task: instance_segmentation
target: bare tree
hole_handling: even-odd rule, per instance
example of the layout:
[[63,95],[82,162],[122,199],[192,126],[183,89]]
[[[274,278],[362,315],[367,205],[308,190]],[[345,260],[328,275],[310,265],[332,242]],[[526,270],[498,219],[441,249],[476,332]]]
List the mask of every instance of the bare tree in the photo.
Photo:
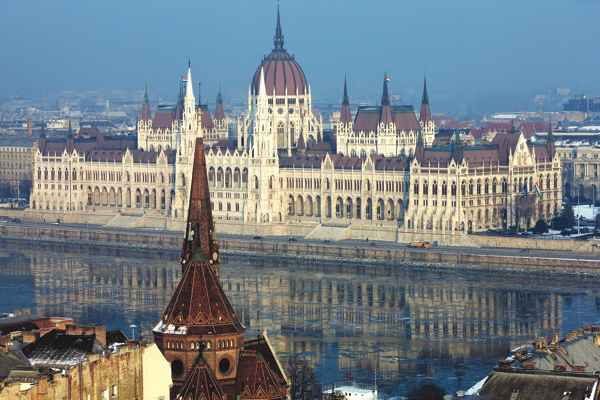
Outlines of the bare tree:
[[291,383],[290,392],[290,400],[307,400],[320,399],[322,396],[322,389],[317,376],[312,366],[305,361],[302,357],[295,355],[287,360],[285,367],[285,372]]
[[515,202],[515,213],[517,228],[517,232],[522,220],[524,221],[526,230],[529,225],[531,219],[535,214],[535,196],[530,195],[528,196],[522,196],[516,197]]
[[418,386],[411,389],[408,394],[408,398],[411,400],[442,400],[446,392],[443,388],[438,386],[435,383],[430,382],[426,383],[422,383]]

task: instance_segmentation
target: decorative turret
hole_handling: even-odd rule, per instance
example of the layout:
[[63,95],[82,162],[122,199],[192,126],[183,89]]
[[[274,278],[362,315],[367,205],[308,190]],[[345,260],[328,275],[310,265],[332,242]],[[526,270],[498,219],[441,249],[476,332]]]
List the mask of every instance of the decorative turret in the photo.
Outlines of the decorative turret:
[[300,134],[297,146],[297,150],[299,155],[304,155],[306,152],[306,145],[303,134]]
[[347,91],[347,87],[346,78],[345,76],[344,83],[344,92],[342,102],[342,108],[341,113],[340,122],[342,125],[346,125],[350,123],[351,121],[351,115],[349,103],[349,97]]
[[428,95],[427,93],[426,76],[424,79],[424,87],[423,91],[421,108],[420,117],[420,122],[421,120],[423,126],[425,126],[430,120],[431,122],[431,115],[430,111]]
[[220,82],[219,82],[217,95],[216,102],[215,116],[214,118],[216,123],[218,123],[224,120],[225,120],[222,97],[221,92],[220,86]]
[[381,99],[381,106],[382,106],[380,122],[386,124],[390,124],[392,121],[390,105],[390,101],[388,91],[388,87],[387,83],[388,81],[387,74],[385,74],[384,77],[383,91]]
[[71,122],[71,118],[69,118],[67,134],[67,142],[66,149],[69,154],[71,154],[75,148],[74,143],[74,137]]
[[152,118],[151,119],[151,115],[149,103],[149,99],[147,91],[147,85],[145,81],[144,88],[144,93],[142,111],[140,120],[144,122],[150,122]]
[[415,158],[420,162],[422,161],[424,152],[424,146],[422,134],[421,127],[419,127],[418,132],[415,151]]

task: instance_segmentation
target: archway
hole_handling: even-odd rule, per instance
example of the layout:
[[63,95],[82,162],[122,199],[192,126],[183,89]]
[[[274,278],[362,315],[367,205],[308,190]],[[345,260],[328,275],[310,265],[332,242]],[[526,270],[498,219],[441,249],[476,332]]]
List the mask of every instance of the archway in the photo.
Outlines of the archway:
[[294,199],[292,195],[289,195],[288,198],[288,215],[291,216],[295,215],[295,203]]
[[336,207],[335,205],[336,213],[336,217],[338,218],[342,218],[343,216],[343,201],[341,197],[338,197],[336,200]]
[[398,217],[398,221],[400,221],[404,220],[404,205],[403,200],[399,199],[398,202],[397,206],[398,208],[398,214],[397,212]]
[[351,197],[349,197],[346,199],[345,210],[345,214],[346,218],[351,219],[352,219],[354,214],[353,205],[353,201]]
[[394,207],[394,203],[392,199],[388,199],[386,206],[386,219],[392,221],[395,219]]
[[379,220],[383,220],[384,218],[385,207],[384,200],[382,199],[378,199],[377,204],[377,219]]

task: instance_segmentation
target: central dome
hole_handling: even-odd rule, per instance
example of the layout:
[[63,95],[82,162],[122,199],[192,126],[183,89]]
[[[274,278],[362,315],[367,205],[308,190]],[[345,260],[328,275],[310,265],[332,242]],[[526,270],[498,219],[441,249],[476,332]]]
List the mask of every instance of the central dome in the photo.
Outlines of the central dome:
[[285,96],[287,88],[287,96],[294,96],[297,88],[298,95],[306,95],[307,82],[304,74],[299,64],[295,61],[294,57],[289,55],[283,47],[284,42],[280,24],[279,10],[278,8],[276,34],[274,40],[275,47],[271,53],[261,62],[254,75],[252,83],[252,93],[258,93],[260,88],[260,81],[261,69],[264,69],[265,82],[267,95]]

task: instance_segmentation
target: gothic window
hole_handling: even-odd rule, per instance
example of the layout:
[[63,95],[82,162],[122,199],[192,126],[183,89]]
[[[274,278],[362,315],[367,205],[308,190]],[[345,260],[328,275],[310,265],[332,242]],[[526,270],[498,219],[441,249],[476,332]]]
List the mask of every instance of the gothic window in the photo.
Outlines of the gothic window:
[[418,181],[415,181],[414,186],[414,194],[417,195],[419,194],[419,186]]
[[473,195],[473,181],[470,181],[469,184],[469,195]]
[[457,192],[456,194],[456,184],[453,180],[451,188],[451,194],[452,196],[456,196]]
[[495,194],[497,190],[496,188],[497,184],[496,179],[494,179],[492,183],[492,193]]
[[220,201],[218,204],[218,210],[221,211],[222,211],[222,204]]
[[366,158],[366,156],[367,154],[365,149],[361,149],[360,156],[362,158]]
[[554,176],[554,189],[557,189],[558,187],[558,178],[556,174]]
[[238,212],[240,211],[239,203],[236,203],[235,206],[235,211]]
[[423,186],[423,195],[428,195],[428,185],[427,181],[424,181]]
[[466,187],[464,179],[461,184],[461,195],[464,196],[465,196],[466,191]]
[[435,180],[432,186],[432,195],[437,195],[437,183]]
[[351,157],[356,157],[356,150],[353,149],[351,152]]
[[447,194],[447,185],[445,181],[443,181],[442,186],[442,196],[446,196]]
[[277,126],[277,146],[280,148],[284,147],[284,126],[283,122],[279,122]]
[[487,194],[489,193],[489,183],[487,179],[486,178],[484,185],[484,193]]
[[481,183],[478,179],[476,187],[477,191],[478,196],[480,193],[481,195]]

